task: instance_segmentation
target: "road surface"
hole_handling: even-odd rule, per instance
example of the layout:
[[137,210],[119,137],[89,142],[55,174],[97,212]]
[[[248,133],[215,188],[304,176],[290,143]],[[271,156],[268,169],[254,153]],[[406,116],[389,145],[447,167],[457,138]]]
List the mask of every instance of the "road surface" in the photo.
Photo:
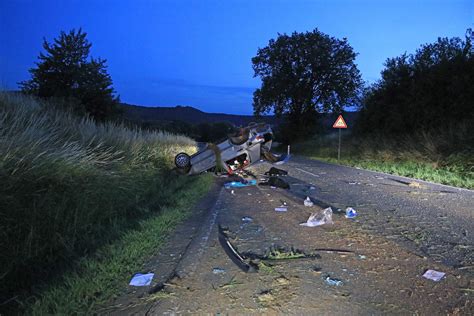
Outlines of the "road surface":
[[[146,289],[126,288],[123,294],[108,306],[105,313],[122,314],[187,314],[191,313],[236,314],[303,314],[334,315],[399,314],[468,315],[474,313],[474,192],[385,174],[330,164],[295,156],[289,163],[278,167],[288,171],[288,176],[282,178],[292,186],[287,190],[265,186],[254,186],[226,190],[221,185],[228,179],[222,179],[207,199],[203,200],[196,209],[194,217],[179,227],[168,243],[145,268],[156,273],[153,286],[164,281],[165,287],[158,286],[155,293],[148,294]],[[265,257],[272,249],[297,250],[313,256],[308,257],[264,262],[257,273],[244,273],[230,259],[218,243],[217,223],[227,227],[230,242],[248,257],[255,256]],[[327,207],[332,207],[334,223],[316,227],[300,226],[311,214]],[[437,282],[421,277],[429,269],[445,272],[445,276]],[[259,180],[270,167],[268,163],[260,163],[250,168]],[[353,207],[359,213],[355,219],[346,219],[344,214],[345,207]],[[302,202],[307,195],[316,203],[313,207],[305,207]],[[282,202],[286,202],[288,212],[275,212]],[[327,283],[328,278],[341,281],[336,285]],[[243,217],[250,217],[252,221],[243,221]]]

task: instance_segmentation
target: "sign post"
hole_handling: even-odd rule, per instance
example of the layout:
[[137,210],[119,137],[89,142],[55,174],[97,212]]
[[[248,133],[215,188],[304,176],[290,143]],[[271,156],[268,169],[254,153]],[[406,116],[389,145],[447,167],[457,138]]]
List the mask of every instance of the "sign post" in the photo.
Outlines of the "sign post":
[[341,129],[347,129],[347,125],[342,116],[343,115],[339,115],[339,116],[333,125],[333,128],[335,128],[339,129],[339,134],[338,153],[338,157],[337,159],[339,162],[340,158],[341,140]]

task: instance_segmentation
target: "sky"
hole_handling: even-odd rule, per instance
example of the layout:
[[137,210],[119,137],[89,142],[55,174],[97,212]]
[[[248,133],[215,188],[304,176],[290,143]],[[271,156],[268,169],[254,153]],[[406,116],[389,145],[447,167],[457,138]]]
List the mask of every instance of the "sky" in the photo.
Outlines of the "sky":
[[52,41],[62,31],[81,28],[88,34],[87,38],[92,43],[91,56],[107,59],[108,71],[112,77],[115,89],[124,103],[148,106],[165,106],[188,105],[204,111],[237,114],[252,114],[252,93],[261,83],[253,74],[251,58],[280,33],[304,32],[316,29],[338,38],[346,37],[357,54],[356,63],[365,81],[372,83],[379,79],[386,58],[414,52],[421,44],[434,42],[439,37],[464,37],[467,28],[474,28],[474,1],[470,0],[399,0],[360,0],[312,0],[264,1],[252,0],[200,1],[88,0],[0,0],[0,86],[4,89],[18,89],[17,82],[29,79],[28,69],[33,67],[41,50],[43,38]]

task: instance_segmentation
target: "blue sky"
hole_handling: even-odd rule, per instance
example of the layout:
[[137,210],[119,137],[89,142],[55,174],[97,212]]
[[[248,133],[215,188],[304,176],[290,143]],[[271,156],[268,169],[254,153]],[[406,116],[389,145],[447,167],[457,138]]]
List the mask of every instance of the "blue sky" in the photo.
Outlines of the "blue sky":
[[82,27],[92,44],[92,56],[106,58],[114,86],[123,102],[140,105],[161,106],[190,105],[205,111],[244,114],[252,114],[252,93],[260,84],[259,78],[253,78],[251,60],[259,47],[263,47],[279,33],[304,32],[316,28],[334,37],[346,37],[359,55],[356,61],[364,80],[371,82],[377,80],[386,58],[415,51],[421,44],[435,41],[439,37],[464,36],[467,27],[474,28],[474,1],[455,0],[435,1],[351,1],[345,0],[319,1],[315,0],[263,1],[254,0],[240,1],[166,1],[58,0],[54,1],[0,0],[0,85],[7,89],[17,89],[16,83],[29,77],[27,70],[33,66],[40,51],[43,37],[50,41],[62,31]]

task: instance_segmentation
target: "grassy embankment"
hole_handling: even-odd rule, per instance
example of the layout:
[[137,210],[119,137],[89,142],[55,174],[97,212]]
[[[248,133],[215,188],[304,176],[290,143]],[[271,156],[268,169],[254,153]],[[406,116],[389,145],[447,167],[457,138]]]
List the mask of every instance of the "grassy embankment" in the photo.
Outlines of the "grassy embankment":
[[209,189],[212,182],[210,177],[181,177],[171,172],[174,155],[180,151],[193,152],[196,144],[190,139],[170,134],[129,129],[119,125],[109,124],[98,125],[88,119],[80,119],[64,112],[52,109],[51,104],[42,103],[28,97],[0,92],[0,311],[9,312],[25,310],[33,314],[66,314],[89,313],[98,305],[106,301],[126,285],[128,280],[157,249],[164,237],[176,224],[187,216],[193,203]]
[[341,149],[341,160],[337,162],[337,155],[338,137],[337,133],[325,136],[321,136],[293,146],[295,152],[302,154],[314,159],[377,171],[460,187],[474,189],[474,139],[473,135],[466,126],[451,130],[435,133],[420,133],[414,136],[395,139],[379,138],[375,137],[369,138],[343,137]]

